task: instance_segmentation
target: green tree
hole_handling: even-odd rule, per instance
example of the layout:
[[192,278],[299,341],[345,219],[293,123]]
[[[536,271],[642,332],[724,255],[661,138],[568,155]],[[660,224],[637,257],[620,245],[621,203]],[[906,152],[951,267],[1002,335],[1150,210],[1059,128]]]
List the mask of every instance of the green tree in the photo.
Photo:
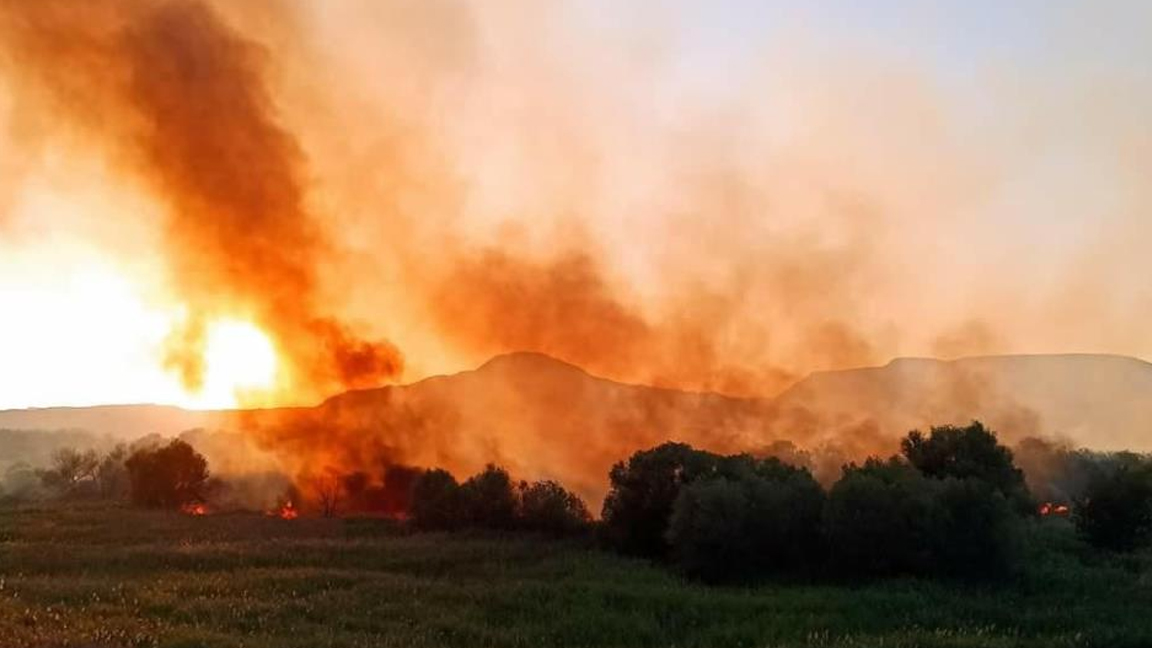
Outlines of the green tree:
[[978,421],[973,421],[970,425],[962,427],[950,426],[932,427],[927,437],[914,429],[901,443],[901,450],[906,459],[925,476],[940,479],[951,477],[959,479],[975,478],[984,481],[1000,492],[1022,511],[1031,511],[1034,507],[1026,486],[1023,472],[1014,464],[1011,450],[999,443],[995,434]]
[[822,556],[821,526],[824,492],[806,469],[789,466],[776,459],[758,461],[745,459],[729,463],[719,475],[699,479],[683,487],[675,503],[667,534],[672,558],[689,575],[709,581],[751,580],[767,574],[798,571],[813,568]]
[[846,575],[873,576],[927,572],[931,566],[932,509],[933,505],[929,481],[909,464],[894,458],[885,461],[870,459],[861,466],[851,465],[845,467],[843,477],[830,488],[824,520],[831,567],[835,573]]
[[666,534],[674,503],[683,486],[701,477],[716,474],[720,457],[713,454],[697,450],[686,444],[678,443],[667,443],[634,454],[625,462],[618,463],[610,470],[610,489],[603,506],[602,518],[605,539],[618,550],[637,555],[656,557],[664,556],[668,549]]
[[1152,468],[1137,462],[1118,462],[1103,466],[1090,479],[1082,497],[1078,498],[1073,508],[1073,520],[1081,536],[1094,546],[1115,551],[1129,551],[1147,544],[1152,530]]

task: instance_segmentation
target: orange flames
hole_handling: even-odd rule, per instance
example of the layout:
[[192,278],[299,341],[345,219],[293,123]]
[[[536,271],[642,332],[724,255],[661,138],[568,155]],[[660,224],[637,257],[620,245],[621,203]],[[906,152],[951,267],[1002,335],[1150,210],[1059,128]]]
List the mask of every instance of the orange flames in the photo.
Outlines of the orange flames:
[[1048,516],[1052,515],[1059,516],[1067,516],[1070,512],[1069,506],[1062,504],[1055,504],[1050,502],[1046,502],[1039,507],[1038,511],[1041,516]]
[[283,505],[278,508],[267,511],[266,515],[270,517],[278,517],[285,520],[295,520],[299,515],[298,511],[291,500],[287,500]]
[[181,506],[181,512],[187,515],[196,516],[201,516],[206,515],[208,511],[206,505],[202,503],[188,503]]

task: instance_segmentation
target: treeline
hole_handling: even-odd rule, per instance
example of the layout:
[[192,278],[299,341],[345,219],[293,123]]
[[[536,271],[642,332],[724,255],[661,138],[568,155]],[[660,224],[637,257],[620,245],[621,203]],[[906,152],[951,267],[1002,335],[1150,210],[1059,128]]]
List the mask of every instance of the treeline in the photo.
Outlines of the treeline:
[[548,481],[550,526],[534,520],[529,487],[516,487],[505,472],[493,466],[460,485],[444,470],[427,470],[414,483],[411,505],[412,523],[419,528],[450,530],[469,527],[593,532],[604,545],[622,553],[663,561],[692,577],[711,582],[744,582],[773,577],[881,577],[901,575],[996,580],[1020,568],[1023,525],[1043,511],[1071,511],[1071,522],[1084,541],[1099,549],[1125,551],[1146,545],[1152,532],[1152,459],[1131,453],[1108,454],[1051,449],[1043,459],[1060,475],[1077,475],[1053,493],[1050,486],[1041,496],[1061,496],[1058,503],[1040,502],[1029,489],[1011,451],[978,421],[966,427],[933,427],[927,435],[914,430],[901,441],[899,455],[844,465],[840,479],[824,490],[806,467],[790,465],[776,458],[715,454],[672,442],[636,453],[613,467],[600,523],[592,523],[577,497]]
[[[503,469],[492,465],[461,482],[446,470],[391,465],[378,478],[359,472],[344,474],[332,470],[299,480],[281,498],[321,516],[369,513],[407,519],[413,529],[443,531],[479,529],[594,538],[614,551],[664,562],[697,579],[714,582],[747,581],[771,577],[880,577],[898,575],[998,578],[1013,573],[1021,563],[1021,529],[1040,511],[1066,513],[1081,538],[1094,548],[1126,552],[1148,544],[1152,532],[1152,459],[1143,454],[1076,451],[1035,440],[1020,445],[1017,452],[1029,471],[1029,485],[1012,452],[978,421],[964,427],[934,427],[926,435],[914,430],[901,440],[899,455],[844,465],[838,480],[824,488],[808,468],[771,457],[717,454],[670,442],[635,454],[610,469],[610,489],[597,522],[578,496],[555,481],[516,481]],[[131,446],[117,446],[106,452],[61,449],[34,476],[40,487],[62,497],[127,499],[140,506],[172,509],[217,498],[236,485],[210,477],[206,460],[182,439],[165,442],[152,437]]]
[[131,445],[119,444],[104,452],[88,449],[59,448],[51,454],[47,467],[36,469],[22,465],[9,469],[8,482],[15,482],[11,473],[18,469],[20,489],[6,494],[9,499],[30,499],[34,490],[39,497],[54,497],[78,500],[88,499],[129,500],[138,505],[149,507],[174,508],[192,502],[202,502],[221,484],[210,479],[206,459],[184,441],[176,438],[164,444],[156,437],[147,437]]
[[414,527],[424,530],[456,530],[464,528],[479,528],[495,530],[522,530],[559,536],[579,533],[589,528],[592,518],[585,504],[578,496],[554,481],[514,482],[504,469],[491,465],[460,484],[448,471],[440,469],[426,470],[414,483],[411,497],[410,518]]

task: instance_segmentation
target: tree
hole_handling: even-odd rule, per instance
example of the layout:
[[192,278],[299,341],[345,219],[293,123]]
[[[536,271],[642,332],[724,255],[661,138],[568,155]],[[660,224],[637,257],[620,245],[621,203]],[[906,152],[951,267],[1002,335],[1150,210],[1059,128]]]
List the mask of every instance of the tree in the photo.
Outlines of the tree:
[[521,485],[520,494],[520,525],[527,530],[559,536],[577,533],[587,528],[591,520],[591,516],[582,500],[574,493],[567,490],[557,482],[545,480]]
[[176,439],[166,445],[151,449],[146,447],[136,450],[125,462],[129,477],[131,499],[138,505],[160,508],[177,508],[185,504],[201,501],[205,498],[209,475],[206,459],[184,441]]
[[410,513],[413,490],[422,473],[418,468],[397,464],[386,467],[383,477],[383,512],[393,515],[402,515]]
[[121,498],[127,496],[129,492],[129,477],[125,462],[128,456],[128,450],[124,444],[119,444],[103,456],[95,471],[95,479],[101,496],[107,498]]
[[949,576],[972,579],[1001,577],[1012,571],[1018,550],[1017,519],[1013,512],[1012,505],[1002,493],[983,480],[948,478],[934,484],[931,533],[932,571]]
[[774,458],[763,460],[742,461],[713,477],[701,478],[683,487],[676,500],[667,535],[672,557],[687,574],[708,581],[750,580],[766,574],[800,570],[813,567],[821,556],[821,520],[825,495],[808,470],[787,465]]
[[44,486],[65,495],[75,494],[86,485],[92,485],[99,462],[97,451],[90,449],[82,452],[72,448],[62,448],[53,453],[50,468],[41,472],[41,480]]
[[682,487],[698,478],[716,473],[719,457],[681,443],[667,443],[634,454],[625,462],[616,463],[610,472],[610,490],[605,500],[602,513],[604,538],[619,550],[636,555],[662,557],[669,551],[666,536],[674,503]]
[[508,530],[516,525],[518,502],[512,482],[507,471],[490,463],[484,470],[465,481],[460,490],[465,518],[468,524],[482,528]]
[[970,425],[963,427],[949,426],[933,427],[927,437],[914,429],[901,443],[901,450],[906,459],[925,476],[940,479],[951,477],[959,479],[976,478],[984,481],[1000,492],[1022,511],[1030,511],[1034,508],[1025,483],[1023,472],[1015,466],[1011,450],[998,443],[996,435],[978,421],[973,421]]
[[1152,529],[1152,467],[1134,462],[1118,461],[1111,465],[1103,466],[1090,478],[1083,496],[1077,500],[1073,508],[1073,520],[1080,535],[1093,546],[1116,551],[1130,551],[1147,543]]
[[[324,518],[330,518],[335,516],[341,504],[347,486],[345,479],[337,469],[330,467],[318,474],[310,477],[307,481]],[[359,484],[359,478],[353,477],[352,482],[354,486]]]
[[928,478],[909,464],[895,457],[885,461],[870,459],[861,467],[853,465],[846,467],[842,478],[831,488],[824,518],[832,568],[836,573],[855,576],[920,575],[946,575],[967,578],[986,578],[1002,576],[1013,569],[1017,545],[1017,519],[1007,498],[991,484],[976,478]]
[[931,517],[933,504],[928,480],[912,466],[895,458],[884,461],[872,458],[862,466],[851,464],[845,467],[842,478],[830,488],[824,519],[831,567],[835,572],[847,575],[876,576],[929,571],[931,564]]
[[455,478],[447,471],[440,469],[432,469],[424,472],[413,485],[410,514],[413,525],[417,528],[425,530],[450,530],[462,525],[462,512],[460,487]]

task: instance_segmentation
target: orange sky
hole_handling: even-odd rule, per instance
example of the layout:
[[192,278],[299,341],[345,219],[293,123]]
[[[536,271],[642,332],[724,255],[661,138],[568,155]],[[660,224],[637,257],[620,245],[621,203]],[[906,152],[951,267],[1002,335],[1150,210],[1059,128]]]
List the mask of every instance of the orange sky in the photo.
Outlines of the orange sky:
[[[122,11],[99,33],[101,11],[31,27],[25,2],[0,0],[0,407],[155,401],[204,406],[312,401],[353,382],[316,366],[336,338],[396,346],[405,364],[381,380],[409,380],[475,365],[493,353],[525,347],[566,357],[597,373],[637,381],[738,393],[771,393],[811,370],[882,363],[897,355],[959,355],[1002,352],[1113,352],[1151,358],[1152,112],[1148,43],[1114,27],[1139,21],[1147,10],[1115,2],[1077,15],[1030,5],[1024,22],[989,15],[993,35],[965,42],[949,22],[955,16],[873,14],[873,24],[827,20],[822,12],[748,17],[746,42],[720,47],[718,37],[677,3],[621,12],[618,21],[570,3],[346,2],[323,9],[298,2],[208,3],[212,24],[192,36],[222,34],[254,54],[249,81],[270,103],[253,113],[300,155],[288,161],[298,221],[319,243],[305,257],[294,240],[257,248],[284,250],[287,269],[306,268],[302,313],[283,313],[295,300],[268,296],[279,280],[238,289],[268,258],[240,258],[254,247],[224,245],[198,226],[209,218],[179,197],[173,172],[156,171],[180,155],[166,148],[144,155],[153,132],[140,120],[173,118],[151,104],[145,109],[138,86],[119,84],[116,67],[139,61],[97,48],[82,56],[43,46],[45,33],[85,34],[122,44],[116,33],[148,34],[148,10]],[[201,390],[191,388],[165,362],[174,330],[192,314],[204,314],[208,341],[196,348],[206,376]],[[243,229],[245,214],[222,211],[218,221],[253,239],[275,231]],[[195,123],[209,143],[222,127],[221,117]],[[715,21],[735,20],[739,3],[719,4]],[[341,334],[317,333],[315,321],[338,322]],[[199,58],[161,45],[154,55]],[[114,81],[87,88],[83,80],[107,74]],[[268,221],[287,218],[267,204]],[[954,37],[959,51],[939,52]]]

